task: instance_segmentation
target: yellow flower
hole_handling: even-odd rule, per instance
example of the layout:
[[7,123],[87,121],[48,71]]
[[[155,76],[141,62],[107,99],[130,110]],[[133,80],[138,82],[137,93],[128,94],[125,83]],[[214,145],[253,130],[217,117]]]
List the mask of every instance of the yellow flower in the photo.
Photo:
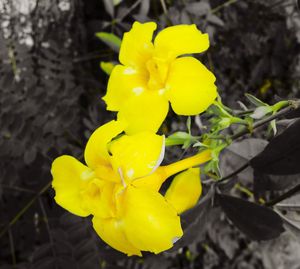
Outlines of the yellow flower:
[[[128,255],[141,255],[141,251],[147,251],[158,253],[172,247],[174,242],[182,236],[182,231],[178,214],[194,205],[200,196],[199,187],[201,188],[199,174],[198,172],[194,173],[191,180],[184,176],[176,176],[183,178],[190,187],[185,187],[185,194],[180,189],[184,184],[175,179],[165,198],[158,191],[165,180],[170,176],[193,166],[198,165],[210,159],[210,152],[207,151],[167,166],[159,166],[164,156],[164,137],[148,132],[139,133],[130,136],[126,135],[120,136],[126,126],[122,122],[112,121],[97,129],[91,136],[86,146],[84,154],[86,165],[82,164],[74,158],[66,155],[59,157],[53,162],[51,171],[53,176],[53,181],[52,185],[56,193],[55,199],[57,203],[72,213],[81,216],[93,215],[93,226],[100,237],[108,244],[114,248]],[[178,193],[183,196],[177,201],[176,197]]]
[[130,134],[145,130],[156,132],[166,117],[169,107],[168,101],[170,101],[173,111],[179,115],[196,115],[206,110],[213,102],[217,95],[216,86],[214,85],[215,77],[202,63],[195,58],[189,56],[179,57],[178,56],[194,53],[200,53],[206,50],[209,46],[209,38],[207,34],[203,34],[197,29],[195,25],[180,25],[169,27],[158,33],[152,44],[152,35],[156,28],[156,24],[153,22],[143,23],[135,22],[129,32],[125,33],[121,45],[119,57],[121,65],[116,65],[111,74],[108,84],[107,93],[103,98],[107,105],[107,109],[113,111],[118,111],[118,119],[128,122],[126,133]]

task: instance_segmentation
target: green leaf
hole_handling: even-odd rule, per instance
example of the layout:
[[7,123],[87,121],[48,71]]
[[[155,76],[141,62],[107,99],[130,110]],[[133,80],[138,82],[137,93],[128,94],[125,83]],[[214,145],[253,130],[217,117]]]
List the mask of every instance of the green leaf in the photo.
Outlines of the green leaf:
[[271,121],[270,124],[271,127],[273,131],[274,135],[274,137],[277,133],[276,119],[275,121],[275,119]]
[[260,100],[254,96],[250,94],[246,93],[245,95],[250,102],[257,107],[263,106],[267,106],[269,105],[265,103]]
[[166,146],[183,145],[183,147],[181,148],[185,149],[187,148],[194,143],[197,142],[199,137],[193,136],[188,133],[180,131],[179,131],[167,137],[165,142],[166,144]]
[[188,116],[186,124],[187,128],[189,134],[191,134],[191,116]]
[[107,13],[113,18],[114,16],[114,1],[108,0],[103,0],[104,6]]
[[108,75],[110,75],[115,65],[114,63],[110,62],[106,62],[102,61],[101,63],[100,61],[100,68]]
[[272,112],[272,107],[268,106],[260,106],[256,108],[254,112],[249,116],[254,119],[259,119],[263,118],[263,117],[271,112]]
[[99,39],[109,46],[110,48],[116,52],[119,52],[121,44],[121,39],[117,36],[112,33],[100,32],[99,32],[95,34]]

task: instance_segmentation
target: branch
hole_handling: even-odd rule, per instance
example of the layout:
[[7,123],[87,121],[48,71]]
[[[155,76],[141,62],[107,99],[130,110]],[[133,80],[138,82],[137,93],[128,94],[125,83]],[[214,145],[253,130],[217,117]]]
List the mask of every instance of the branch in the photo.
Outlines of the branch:
[[249,166],[249,162],[246,162],[246,163],[236,170],[230,174],[224,177],[217,181],[217,184],[221,183],[229,179],[238,174],[244,170]]
[[[271,122],[271,121],[280,117],[287,114],[287,113],[300,107],[300,100],[295,101],[291,100],[288,103],[287,107],[284,108],[278,112],[272,115],[254,123],[252,129],[258,128],[259,127],[267,123]],[[249,162],[246,162],[246,163],[236,170],[230,174],[224,177],[217,181],[218,184],[223,182],[229,179],[238,174],[244,170],[249,166]],[[240,131],[236,133],[231,136],[230,137],[231,140],[234,140],[244,135],[252,132],[253,131],[246,127]]]
[[274,199],[265,203],[265,206],[273,206],[278,203],[290,197],[300,191],[300,184],[296,185],[296,186],[285,193]]
[[270,122],[275,119],[276,119],[285,115],[289,112],[298,109],[300,106],[300,102],[299,100],[295,101],[294,100],[290,100],[289,102],[288,100],[288,106],[284,108],[278,112],[272,115],[265,118],[254,123],[251,130],[247,127],[244,128],[240,131],[236,133],[231,136],[230,137],[231,140],[234,140],[244,135],[252,132],[252,130],[257,128],[265,124]]

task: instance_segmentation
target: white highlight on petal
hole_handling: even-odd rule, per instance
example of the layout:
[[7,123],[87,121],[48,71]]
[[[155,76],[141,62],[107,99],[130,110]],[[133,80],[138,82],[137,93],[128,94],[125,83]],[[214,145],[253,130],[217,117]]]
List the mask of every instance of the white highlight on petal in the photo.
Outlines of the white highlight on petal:
[[133,169],[129,169],[126,174],[128,178],[132,179],[130,178],[132,178],[134,174],[134,170]]
[[144,88],[142,87],[135,87],[134,89],[133,87],[133,91],[136,95],[140,95],[144,90]]
[[164,88],[158,90],[159,95],[163,95],[165,93],[166,89]]
[[126,68],[123,72],[125,75],[129,75],[136,74],[136,70],[133,68],[131,67]]
[[179,237],[175,237],[172,239],[172,243],[174,244],[181,238]]
[[86,171],[82,172],[81,177],[82,180],[88,180],[94,177],[95,177],[95,175],[94,171],[90,170],[91,171]]
[[155,170],[159,167],[163,160],[165,153],[165,137],[163,134],[162,138],[163,136],[163,141],[161,151],[158,159],[155,165],[152,170],[149,174],[149,175],[155,172]]

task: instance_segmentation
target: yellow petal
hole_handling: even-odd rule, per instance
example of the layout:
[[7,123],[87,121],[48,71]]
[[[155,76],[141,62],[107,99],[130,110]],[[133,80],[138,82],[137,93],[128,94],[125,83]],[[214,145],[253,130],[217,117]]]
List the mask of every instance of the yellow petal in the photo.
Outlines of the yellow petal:
[[90,168],[94,169],[101,165],[110,165],[107,145],[111,140],[123,131],[125,126],[123,122],[119,121],[111,121],[96,129],[93,133],[89,139],[86,146],[84,154],[85,161]]
[[155,172],[149,175],[136,180],[132,182],[132,186],[133,185],[140,188],[144,188],[158,192],[160,188],[163,183],[169,176],[166,172],[165,166],[159,166],[155,171]]
[[176,59],[172,64],[168,76],[166,86],[167,90],[166,94],[175,113],[179,115],[195,115],[203,112],[211,105],[217,96],[216,86],[214,85],[215,77],[200,61],[192,57],[183,57]]
[[127,123],[127,127],[124,131],[128,134],[132,134],[145,131],[148,131],[156,133],[160,127],[166,116],[168,112],[168,102],[163,95],[159,95],[156,91],[146,91],[141,94],[137,96],[134,96],[124,102],[124,104],[120,110],[118,114],[118,119]]
[[166,200],[173,205],[179,214],[195,206],[202,192],[202,188],[200,180],[200,168],[191,168],[177,175],[173,180],[165,195]]
[[180,55],[187,54],[196,53],[200,53],[208,49],[209,45],[209,38],[208,34],[202,34],[200,30],[197,29],[196,25],[177,25],[166,28],[160,32],[158,34],[154,41],[155,51],[155,55],[159,58],[169,58],[173,59]]
[[201,152],[195,155],[167,165],[158,167],[155,172],[147,176],[134,181],[132,184],[137,187],[141,187],[153,190],[158,191],[165,180],[171,176],[194,166],[198,166],[208,161],[212,158],[211,154],[211,150],[207,149],[207,150]]
[[81,216],[87,216],[91,213],[85,209],[82,205],[82,201],[81,192],[82,190],[94,176],[94,174],[92,170],[78,161],[74,158],[70,156],[65,155],[55,159],[52,165],[51,171],[53,178],[52,186],[55,190],[55,199],[58,204],[67,210],[76,215]]
[[163,159],[165,146],[164,143],[164,136],[160,136],[153,133],[147,132],[141,132],[143,133],[138,133],[131,136],[125,135],[120,138],[112,143],[110,147],[111,157],[111,161],[115,171],[121,171],[122,175],[126,179],[132,180],[138,178],[143,177],[153,172],[159,166]]
[[101,239],[113,248],[126,254],[129,256],[134,255],[142,256],[140,250],[135,247],[129,242],[124,233],[123,228],[123,223],[121,220],[111,219],[106,219],[95,217],[93,219],[93,226],[95,230]]
[[152,55],[153,49],[153,45],[151,41],[153,33],[156,29],[156,25],[154,22],[150,22],[142,24],[138,22],[135,22],[132,27],[130,31],[124,34],[121,45],[119,57],[120,62],[125,65],[137,68],[144,66],[144,64]]
[[126,236],[133,246],[143,251],[148,251],[158,253],[168,249],[172,247],[174,242],[180,238],[183,234],[180,223],[180,219],[175,210],[171,205],[167,203],[163,196],[157,192],[146,189],[128,186],[124,193],[124,199],[123,203],[124,207],[124,229]]
[[146,89],[147,78],[145,73],[131,67],[121,66],[123,65],[117,65],[113,70],[108,82],[107,94],[103,98],[107,105],[107,110],[118,111],[125,100],[132,96],[140,93]]
[[115,185],[114,183],[94,178],[88,183],[87,187],[83,189],[81,193],[82,195],[82,207],[91,213],[92,215],[103,218],[110,218],[116,216],[115,202],[113,198]]

